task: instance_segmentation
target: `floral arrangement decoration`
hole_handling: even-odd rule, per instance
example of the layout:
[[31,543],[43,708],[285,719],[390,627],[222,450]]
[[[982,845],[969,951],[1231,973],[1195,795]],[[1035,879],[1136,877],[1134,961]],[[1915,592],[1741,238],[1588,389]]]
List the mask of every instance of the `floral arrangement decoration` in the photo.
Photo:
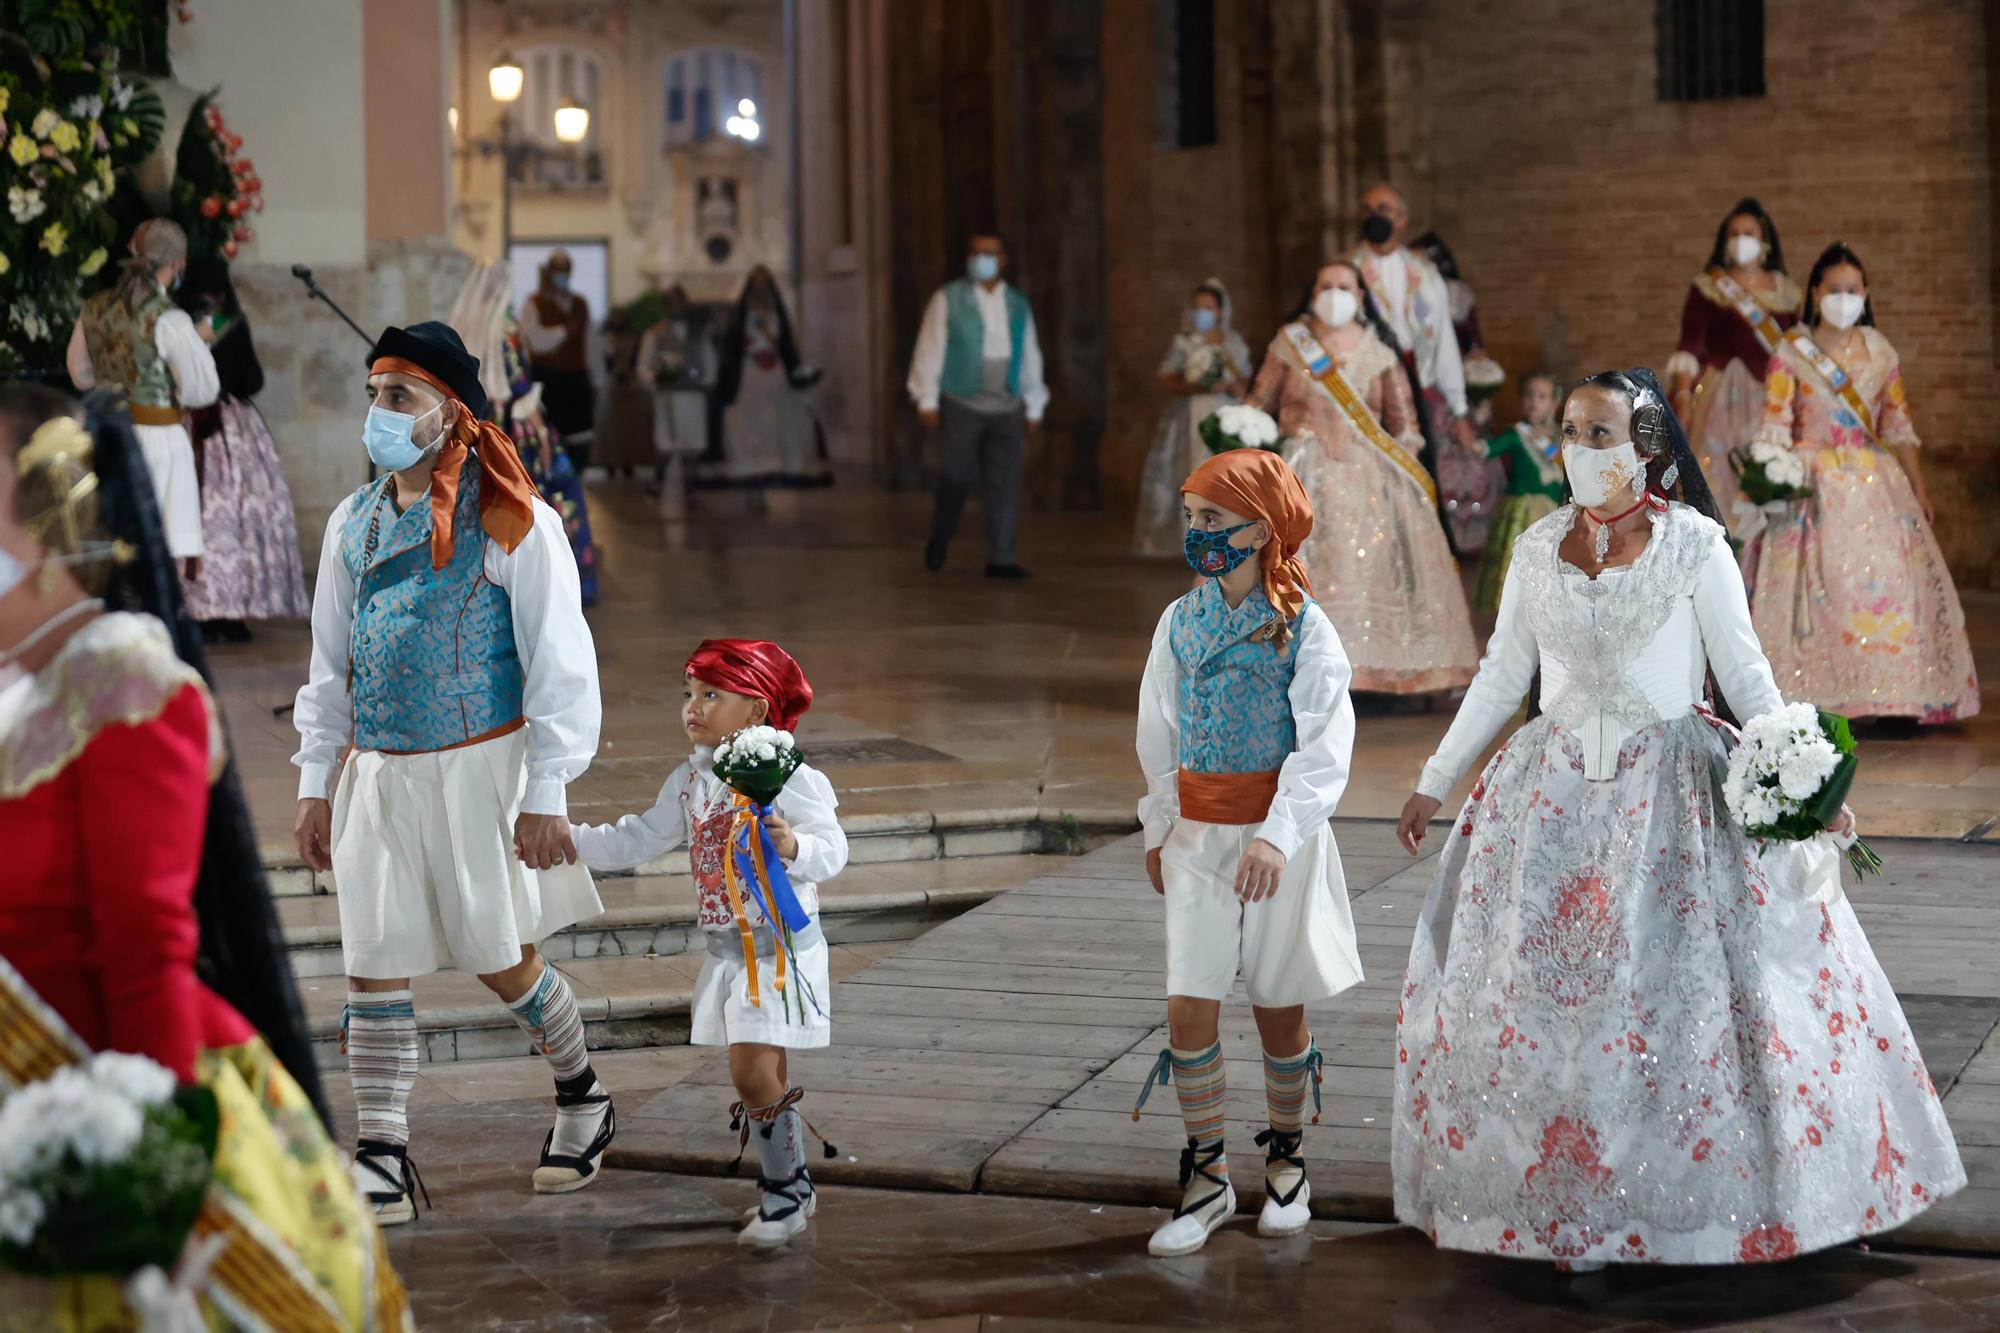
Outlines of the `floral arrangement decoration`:
[[1239,448],[1258,448],[1276,452],[1280,446],[1280,435],[1276,421],[1262,409],[1244,404],[1227,404],[1203,419],[1198,428],[1200,436],[1211,452],[1217,454]]
[[[737,732],[716,748],[711,771],[737,795],[738,812],[731,834],[731,854],[726,869],[732,912],[743,942],[752,1005],[759,1005],[752,924],[742,906],[745,896],[759,907],[760,924],[771,931],[778,941],[776,986],[789,1013],[795,1003],[801,1020],[807,1004],[821,1008],[797,968],[794,935],[812,923],[761,820],[772,813],[772,804],[803,761],[791,732],[760,724]],[[800,983],[795,987],[787,985],[787,970]]]
[[1764,437],[1757,437],[1749,445],[1730,452],[1729,461],[1746,499],[1759,506],[1810,497],[1813,491],[1805,485],[1807,477],[1804,461],[1786,444]]

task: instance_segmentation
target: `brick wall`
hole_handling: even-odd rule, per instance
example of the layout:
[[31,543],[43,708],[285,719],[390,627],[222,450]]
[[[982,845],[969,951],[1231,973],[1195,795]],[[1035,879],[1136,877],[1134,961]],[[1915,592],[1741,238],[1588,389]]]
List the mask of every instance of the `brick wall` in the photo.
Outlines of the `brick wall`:
[[1766,0],[1766,98],[1702,104],[1659,104],[1654,97],[1652,6],[1647,0],[1512,0],[1503,4],[1430,6],[1421,69],[1403,65],[1398,97],[1422,96],[1429,127],[1410,185],[1417,227],[1438,226],[1476,289],[1489,350],[1513,373],[1541,363],[1567,375],[1636,362],[1661,367],[1672,348],[1688,280],[1704,262],[1720,215],[1742,194],[1758,195],[1779,225],[1790,270],[1802,282],[1821,247],[1842,238],[1867,261],[1878,322],[1900,349],[1937,515],[1938,535],[1958,577],[1969,586],[2000,587],[2000,528],[1990,513],[2000,494],[1992,271],[1992,199],[1984,6],[1959,0],[1877,0],[1869,4]]

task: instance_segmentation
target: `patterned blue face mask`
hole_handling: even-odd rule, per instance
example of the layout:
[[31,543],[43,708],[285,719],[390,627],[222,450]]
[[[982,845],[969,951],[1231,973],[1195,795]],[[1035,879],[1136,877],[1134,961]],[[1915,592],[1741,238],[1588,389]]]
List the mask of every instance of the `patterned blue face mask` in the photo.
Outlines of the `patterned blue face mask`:
[[1194,572],[1205,577],[1219,578],[1233,571],[1256,552],[1256,548],[1231,546],[1231,539],[1254,525],[1255,520],[1229,528],[1208,533],[1190,527],[1185,534],[1185,556],[1187,563]]

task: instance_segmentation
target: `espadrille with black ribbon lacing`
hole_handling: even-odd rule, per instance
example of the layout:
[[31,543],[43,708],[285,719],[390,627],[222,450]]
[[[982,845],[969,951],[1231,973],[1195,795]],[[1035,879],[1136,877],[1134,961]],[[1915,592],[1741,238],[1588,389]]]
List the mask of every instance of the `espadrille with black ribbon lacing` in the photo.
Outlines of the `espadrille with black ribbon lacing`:
[[1232,1216],[1236,1207],[1236,1195],[1226,1173],[1224,1141],[1219,1138],[1205,1145],[1190,1139],[1180,1158],[1180,1182],[1185,1193],[1172,1218],[1154,1232],[1149,1242],[1149,1252],[1158,1258],[1192,1254],[1202,1248],[1211,1234]]

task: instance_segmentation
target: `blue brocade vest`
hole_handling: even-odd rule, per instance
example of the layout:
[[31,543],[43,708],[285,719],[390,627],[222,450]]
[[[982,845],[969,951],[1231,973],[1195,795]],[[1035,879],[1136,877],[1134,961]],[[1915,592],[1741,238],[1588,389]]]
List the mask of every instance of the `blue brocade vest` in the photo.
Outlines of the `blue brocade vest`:
[[[349,660],[349,690],[353,703],[355,747],[393,753],[442,751],[503,730],[522,717],[524,676],[515,643],[509,594],[487,579],[483,562],[488,539],[480,523],[478,495],[481,474],[475,459],[465,460],[454,510],[454,553],[442,569],[432,568],[432,517],[428,498],[397,515],[391,500],[394,478],[389,475],[363,489],[343,528],[340,551],[356,590]],[[371,523],[378,527],[369,560]]]
[[1189,772],[1215,775],[1275,772],[1296,748],[1296,728],[1289,694],[1296,659],[1298,619],[1293,620],[1291,637],[1281,649],[1252,637],[1278,616],[1260,586],[1232,612],[1213,579],[1175,603],[1169,641],[1179,667],[1180,768]]

